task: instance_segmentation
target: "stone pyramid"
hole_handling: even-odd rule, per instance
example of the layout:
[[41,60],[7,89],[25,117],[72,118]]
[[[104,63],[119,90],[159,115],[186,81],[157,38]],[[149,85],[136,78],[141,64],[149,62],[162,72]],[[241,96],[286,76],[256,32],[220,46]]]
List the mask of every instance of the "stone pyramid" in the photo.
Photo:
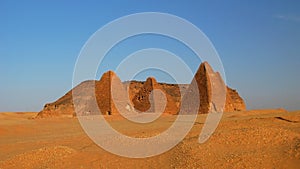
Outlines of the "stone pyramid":
[[102,114],[110,115],[117,114],[120,112],[118,111],[126,112],[124,111],[129,112],[132,110],[128,95],[121,81],[117,75],[113,72],[111,71],[107,71],[109,72],[104,73],[100,80],[96,85],[96,97],[99,108]]
[[[118,76],[114,72],[110,71],[104,73],[99,81],[95,80],[91,80],[83,82],[70,91],[53,103],[49,103],[44,106],[43,110],[38,113],[37,117],[66,116],[70,116],[94,114],[112,115],[122,113],[153,112],[163,109],[163,113],[174,114],[183,113],[181,114],[206,113],[214,111],[218,112],[222,110],[226,112],[239,111],[247,110],[243,100],[239,95],[237,91],[226,86],[222,78],[218,72],[214,72],[210,65],[206,61],[200,65],[191,83],[192,84],[175,84],[159,83],[152,77],[148,78],[146,82],[132,81],[122,83]],[[154,89],[158,89],[160,93],[153,92]],[[162,101],[166,99],[166,103]],[[75,113],[75,107],[77,113]]]
[[[43,110],[38,113],[37,117],[65,116],[87,115],[90,114],[117,114],[119,109],[123,111],[130,111],[131,109],[130,103],[125,90],[121,81],[117,75],[113,71],[109,71],[104,73],[99,81],[91,80],[83,82],[68,92],[64,96],[60,98],[55,102],[46,104]],[[77,115],[75,112],[75,107],[76,107]],[[74,107],[74,103],[76,106]]]
[[[195,75],[189,88],[183,98],[182,103],[182,114],[188,114],[191,112],[195,112],[195,107],[199,107],[198,113],[203,114],[211,112],[218,112],[222,111],[226,112],[237,111],[241,111],[246,109],[244,102],[241,98],[236,91],[226,86],[219,72],[214,72],[210,65],[206,62],[200,63],[200,65]],[[200,104],[194,101],[199,99]]]
[[136,110],[143,112],[156,112],[157,107],[159,106],[158,104],[158,100],[155,100],[155,98],[154,93],[150,93],[155,89],[159,89],[158,83],[157,83],[155,78],[151,77],[149,77],[139,91],[134,97],[132,100],[133,105]]
[[[132,98],[132,102],[133,106],[137,111],[144,112],[160,112],[172,114],[177,114],[178,108],[174,100],[170,93],[168,93],[166,89],[169,85],[157,83],[156,79],[153,77],[149,77],[140,89],[138,93]],[[175,85],[171,87],[174,89],[177,88],[178,91],[180,89]],[[155,91],[153,90],[158,89]]]

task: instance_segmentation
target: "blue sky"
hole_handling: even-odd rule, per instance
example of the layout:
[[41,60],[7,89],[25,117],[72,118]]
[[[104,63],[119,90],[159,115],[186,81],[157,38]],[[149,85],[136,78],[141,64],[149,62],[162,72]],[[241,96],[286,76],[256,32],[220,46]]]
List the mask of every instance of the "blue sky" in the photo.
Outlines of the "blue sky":
[[[212,42],[217,50],[223,63],[226,75],[227,85],[237,89],[246,102],[248,109],[273,108],[282,107],[291,110],[300,109],[300,80],[299,76],[300,68],[300,2],[296,0],[276,0],[248,1],[244,0],[238,1],[218,1],[214,0],[206,1],[143,1],[137,0],[135,1],[31,1],[0,1],[0,107],[0,111],[40,111],[45,103],[54,101],[71,89],[74,65],[81,48],[92,34],[107,23],[122,16],[139,12],[161,12],[173,14],[188,20],[202,30]],[[138,47],[161,47],[175,49],[179,53],[185,50],[176,43],[172,43],[168,46],[158,45],[156,36],[144,39],[150,41],[143,43]],[[100,68],[98,78],[104,70],[109,69],[109,66]],[[114,54],[125,54],[122,50]]]

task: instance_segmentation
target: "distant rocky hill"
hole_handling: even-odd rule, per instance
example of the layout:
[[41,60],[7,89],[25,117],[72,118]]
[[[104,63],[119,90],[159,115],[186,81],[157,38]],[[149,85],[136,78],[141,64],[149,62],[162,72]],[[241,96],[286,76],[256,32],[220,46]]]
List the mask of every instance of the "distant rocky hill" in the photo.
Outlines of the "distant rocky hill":
[[[175,84],[159,83],[152,77],[148,78],[145,82],[137,81],[132,81],[122,82],[114,72],[110,71],[103,74],[100,80],[91,80],[83,82],[68,92],[56,101],[45,105],[43,110],[38,113],[37,117],[70,116],[89,114],[98,114],[100,109],[102,115],[103,114],[111,115],[120,113],[119,111],[128,113],[153,112],[158,108],[164,106],[158,101],[150,101],[155,97],[151,94],[154,89],[162,91],[165,95],[166,101],[166,105],[163,112],[170,114],[178,114],[180,109],[184,107],[186,111],[187,111],[194,106],[195,100],[192,100],[196,92],[199,92],[199,96],[200,105],[198,113],[207,113],[211,111],[220,111],[220,109],[226,112],[241,111],[246,110],[245,103],[236,90],[232,89],[225,85],[223,80],[218,72],[214,72],[208,63],[204,62],[200,66],[191,84]],[[220,100],[218,96],[224,93],[224,100]],[[77,115],[74,109],[74,102],[76,106]],[[192,88],[196,83],[198,88]],[[152,106],[153,110],[150,110],[151,106],[151,103],[155,105]],[[183,99],[185,105],[181,105]],[[190,112],[184,112],[187,114]]]

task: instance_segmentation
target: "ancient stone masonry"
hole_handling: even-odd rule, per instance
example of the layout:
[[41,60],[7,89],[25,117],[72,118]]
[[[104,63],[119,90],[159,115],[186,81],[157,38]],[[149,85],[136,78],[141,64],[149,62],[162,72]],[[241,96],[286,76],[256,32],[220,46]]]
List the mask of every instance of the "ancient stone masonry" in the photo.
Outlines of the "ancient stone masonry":
[[[156,112],[159,109],[163,109],[163,113],[174,114],[178,114],[181,108],[183,114],[188,114],[192,111],[198,113],[208,113],[212,111],[221,111],[221,109],[226,112],[238,111],[242,111],[246,109],[245,103],[239,95],[237,91],[225,86],[223,79],[218,72],[214,72],[210,65],[206,61],[200,65],[200,66],[194,77],[194,78],[190,85],[186,84],[175,84],[159,83],[152,77],[148,78],[145,82],[133,81],[122,82],[114,72],[110,71],[104,73],[100,80],[92,80],[83,82],[77,86],[55,102],[46,104],[41,112],[38,113],[37,117],[64,116],[76,116],[75,109],[76,108],[77,115],[94,114],[112,115],[122,113]],[[161,101],[164,97],[166,102],[165,104]],[[198,106],[196,111],[193,111],[195,106]],[[155,90],[161,93],[153,92]],[[76,105],[74,108],[74,102]]]
[[111,115],[120,113],[118,112],[120,111],[124,112],[126,111],[127,113],[131,111],[132,110],[130,102],[129,102],[127,93],[121,81],[117,75],[113,72],[111,71],[107,71],[109,72],[104,73],[100,80],[96,85],[96,97],[99,108],[102,114]]
[[[132,93],[134,94],[130,97],[132,98],[132,103],[135,109],[142,112],[157,112],[161,110],[162,112],[172,114],[177,114],[177,113],[179,109],[180,93],[178,85],[171,86],[172,85],[162,84],[158,84],[154,77],[149,77],[143,85],[138,91],[137,93]],[[153,92],[155,89],[162,92],[162,93]],[[170,85],[172,90],[168,89]],[[166,100],[166,103],[162,102]],[[133,83],[130,85],[134,85]],[[173,92],[173,97],[172,95]]]
[[183,98],[183,114],[187,114],[193,110],[196,105],[195,100],[200,100],[200,106],[197,112],[203,114],[211,112],[218,112],[225,111],[223,112],[241,111],[246,109],[245,103],[235,90],[225,86],[225,84],[219,72],[214,72],[210,65],[206,62],[203,62],[196,73],[192,82],[188,90]]
[[225,111],[227,112],[240,111],[244,111],[246,110],[246,106],[243,100],[240,96],[237,91],[228,87],[227,88],[227,94],[225,107]]

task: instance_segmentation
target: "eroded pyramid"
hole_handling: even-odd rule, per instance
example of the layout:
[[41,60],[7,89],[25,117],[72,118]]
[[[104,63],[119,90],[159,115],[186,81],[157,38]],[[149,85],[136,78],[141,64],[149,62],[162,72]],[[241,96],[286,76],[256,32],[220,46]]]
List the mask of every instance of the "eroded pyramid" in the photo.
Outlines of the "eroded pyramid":
[[[174,114],[208,113],[214,111],[221,111],[228,112],[245,110],[246,106],[243,100],[239,95],[237,91],[226,86],[222,78],[218,72],[214,72],[210,65],[206,61],[200,65],[191,83],[192,84],[175,84],[159,83],[152,77],[143,82],[136,81],[122,82],[114,72],[110,71],[104,73],[99,81],[95,80],[84,81],[56,101],[45,105],[42,111],[38,113],[37,117],[67,116],[86,115],[93,114],[112,115],[122,113],[155,112],[163,107],[164,107],[163,113]],[[158,89],[164,96],[166,100],[166,103],[162,102],[163,97],[155,95],[154,89]]]
[[[199,106],[198,113],[203,114],[211,112],[219,112],[223,111],[224,112],[241,111],[247,109],[243,100],[236,91],[226,86],[219,72],[214,72],[210,65],[206,62],[200,63],[200,65],[195,75],[189,88],[183,98],[182,102],[182,106],[183,114],[188,114],[191,112],[195,112],[196,107]],[[194,101],[198,99],[201,102],[198,104]]]

